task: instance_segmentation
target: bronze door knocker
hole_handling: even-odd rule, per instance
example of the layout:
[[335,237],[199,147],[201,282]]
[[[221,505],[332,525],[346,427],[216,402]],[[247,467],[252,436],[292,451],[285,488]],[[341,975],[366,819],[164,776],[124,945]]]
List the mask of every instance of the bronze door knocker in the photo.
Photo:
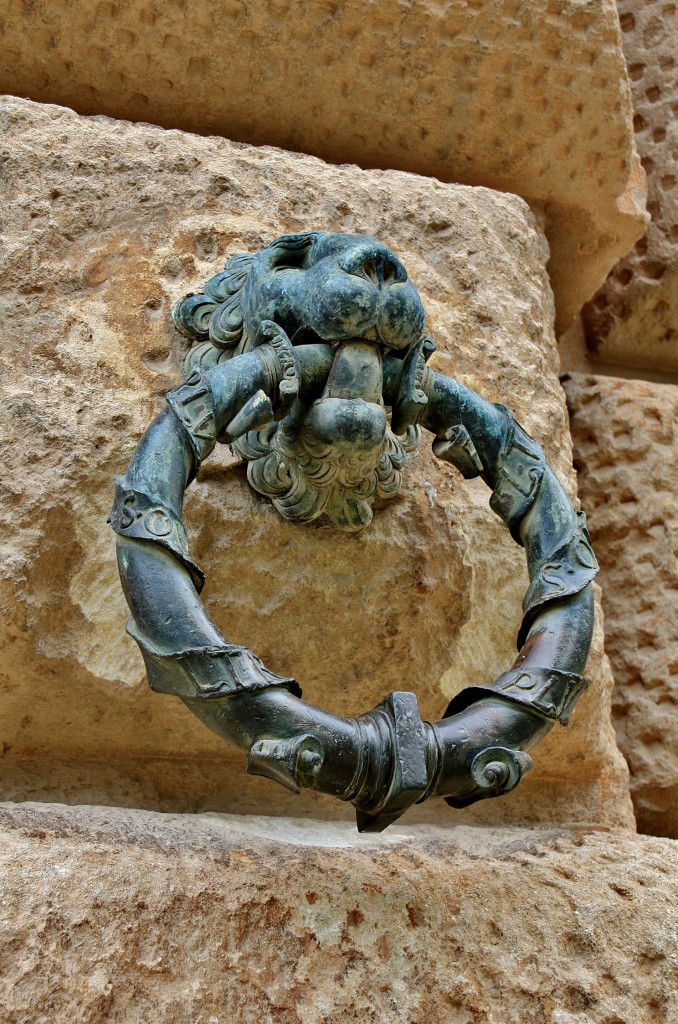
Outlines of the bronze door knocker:
[[[123,479],[119,477],[110,521],[117,535],[119,571],[131,613],[128,629],[141,648],[152,689],[177,696],[212,730],[247,753],[247,772],[266,776],[297,792],[308,787],[354,803],[359,831],[382,831],[415,802],[442,795],[453,808],[511,791],[532,764],[527,751],[558,722],[566,724],[587,682],[582,678],[593,630],[592,580],[598,571],[582,511],[576,513],[536,442],[499,406],[426,365],[435,345],[424,335],[425,311],[403,265],[390,250],[370,236],[310,232],[281,237],[257,254],[236,254],[199,294],[182,298],[173,309],[174,324],[193,344],[184,361],[185,383],[167,396],[168,406],[144,433]],[[463,690],[451,701],[441,722],[421,722],[414,693],[394,692],[369,713],[347,720],[305,703],[296,680],[277,676],[249,649],[226,642],[198,599],[205,578],[190,556],[181,514],[184,492],[217,442],[230,444],[246,462],[250,486],[270,499],[282,517],[301,524],[320,520],[348,532],[368,527],[376,498],[388,500],[399,493],[408,452],[418,445],[422,428],[434,434],[433,452],[468,478],[481,476],[491,490],[490,505],[526,552],[530,580],[514,666],[493,682]]]

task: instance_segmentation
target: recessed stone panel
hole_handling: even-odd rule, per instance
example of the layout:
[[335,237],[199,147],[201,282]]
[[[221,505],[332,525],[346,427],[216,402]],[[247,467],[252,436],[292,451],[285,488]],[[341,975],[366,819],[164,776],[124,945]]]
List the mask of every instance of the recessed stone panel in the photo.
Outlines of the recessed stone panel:
[[[196,721],[177,699],[148,693],[138,649],[124,633],[126,609],[115,567],[113,536],[106,524],[115,473],[121,472],[168,389],[178,382],[183,343],[169,320],[172,302],[213,275],[233,252],[255,250],[285,232],[315,228],[373,233],[397,251],[425,300],[438,368],[507,406],[539,441],[572,495],[574,484],[566,409],[558,378],[544,237],[524,200],[486,189],[450,186],[414,175],[333,167],[313,158],[107,120],[82,118],[67,110],[8,98],[0,109],[4,149],[4,246],[0,311],[3,323],[2,426],[5,441],[2,518],[4,561],[2,638],[4,775],[5,794],[178,809],[267,810],[273,813],[349,814],[351,810],[307,794],[297,800],[269,782],[245,778],[241,761]],[[211,458],[188,493],[185,512],[193,556],[207,569],[206,604],[229,640],[251,646],[277,673],[298,677],[307,700],[341,714],[365,713],[393,690],[416,690],[423,717],[437,719],[459,688],[494,679],[512,664],[526,578],[523,553],[488,507],[488,489],[431,457],[429,436],[406,472],[405,491],[358,536],[289,524],[246,486],[243,469],[226,448]],[[623,764],[613,744],[608,709],[609,676],[598,631],[588,669],[592,684],[568,729],[556,728],[535,753],[535,770],[514,795],[468,813],[482,820],[630,820]],[[417,814],[452,816],[443,804],[425,804]]]
[[565,381],[581,498],[590,511],[589,524],[601,565],[606,643],[614,673],[613,718],[621,748],[630,766],[632,795],[640,830],[650,833],[678,837],[678,387],[647,382],[573,374]]

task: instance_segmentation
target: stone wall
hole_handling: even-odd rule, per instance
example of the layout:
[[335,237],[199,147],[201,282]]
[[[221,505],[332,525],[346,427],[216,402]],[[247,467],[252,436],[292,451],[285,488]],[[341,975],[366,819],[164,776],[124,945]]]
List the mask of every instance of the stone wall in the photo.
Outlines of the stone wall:
[[675,956],[678,854],[675,842],[586,827],[525,830],[397,826],[380,836],[358,836],[349,824],[252,817],[163,815],[112,808],[77,808],[0,805],[0,869],[7,883],[0,906],[0,928],[4,941],[0,1001],[8,1024],[36,1022],[174,1024],[196,1021],[223,1024],[348,1024],[358,1019],[383,1024],[428,1021],[455,1024],[667,1024],[678,1016],[678,969]]
[[[634,148],[623,40],[636,107],[636,135],[649,181],[652,227],[585,311],[588,346],[575,336],[566,356],[583,367],[675,375],[673,5],[620,0],[621,26],[613,2],[7,2],[1,12],[0,89],[77,109],[6,97],[0,104],[0,428],[3,440],[0,571],[0,1021],[10,1024],[135,1021],[185,1024],[663,1024],[676,1018],[676,841],[633,835],[627,771],[610,723],[611,678],[600,613],[587,673],[592,683],[567,730],[557,729],[536,749],[534,769],[516,792],[460,813],[437,802],[416,808],[382,836],[358,836],[345,807],[313,794],[296,797],[244,773],[242,760],[199,725],[177,699],[149,694],[137,649],[123,631],[125,609],[105,521],[114,478],[176,380],[184,348],[168,317],[177,297],[202,284],[233,251],[255,250],[285,230],[367,231],[382,237],[403,258],[428,310],[438,368],[508,406],[541,443],[571,496],[576,495],[567,412],[559,384],[554,313],[560,332],[645,228],[644,179]],[[402,498],[377,516],[364,535],[288,526],[247,488],[238,460],[222,449],[207,462],[186,501],[192,554],[208,571],[205,602],[229,639],[250,645],[278,672],[298,675],[307,699],[343,714],[369,709],[392,688],[414,688],[424,716],[439,717],[449,697],[468,684],[487,681],[510,665],[527,580],[521,552],[488,507],[481,481],[465,482],[431,456],[428,443],[411,463]],[[572,375],[565,381],[580,489],[602,565],[605,631],[617,681],[613,722],[629,768],[640,830],[678,836],[678,734],[676,732],[676,389],[647,382]],[[222,138],[111,120],[102,113]]]
[[601,565],[606,640],[615,679],[613,716],[619,742],[630,766],[632,795],[640,831],[678,837],[678,458],[678,387],[645,382],[571,374],[565,381],[581,498],[590,515],[591,534]]
[[647,232],[634,248],[613,270],[604,286],[584,310],[584,322],[589,350],[596,361],[633,367],[642,375],[646,370],[678,372],[678,174],[675,167],[678,156],[678,124],[676,120],[676,103],[678,96],[678,15],[674,4],[659,1],[640,3],[635,0],[620,0],[619,4],[624,52],[628,63],[633,100],[636,141],[648,182],[648,209],[652,219]]
[[675,677],[678,643],[674,622],[676,614],[675,476],[678,442],[675,386],[678,380],[678,275],[676,254],[678,213],[676,102],[676,46],[678,22],[675,5],[619,0],[620,21],[632,92],[636,140],[648,181],[649,229],[627,256],[613,270],[603,288],[584,309],[581,328],[568,332],[561,347],[563,368],[574,372],[566,384],[580,485],[603,566],[601,578],[606,612],[606,639],[615,674],[614,712],[618,738],[631,769],[631,788],[640,830],[678,837],[676,806],[678,750]]
[[447,181],[486,186],[520,195],[544,208],[559,326],[562,331],[644,229],[644,180],[634,148],[629,91],[614,0],[586,3],[575,0],[487,0],[465,3],[424,0],[394,4],[387,0],[227,0],[218,6],[205,0],[171,3],[155,0],[40,2],[7,1],[1,13],[0,90],[37,100],[68,105],[85,114],[104,114],[313,154],[333,162],[406,170]]
[[[373,233],[397,250],[422,294],[438,349],[435,365],[495,401],[504,401],[542,445],[572,495],[575,487],[565,405],[558,378],[544,238],[524,201],[481,188],[455,187],[405,174],[330,167],[315,159],[103,119],[80,118],[70,111],[7,98],[0,109],[4,144],[5,227],[3,421],[7,441],[3,527],[7,558],[3,584],[4,792],[14,799],[59,799],[171,809],[209,809],[333,815],[350,811],[310,794],[295,799],[267,781],[245,777],[241,760],[195,720],[177,699],[150,695],[136,645],[123,633],[126,610],[115,567],[113,536],[105,525],[115,474],[123,470],[144,428],[178,378],[182,344],[168,317],[172,302],[210,277],[233,251],[257,249],[285,231],[316,227]],[[288,524],[250,492],[241,467],[227,449],[207,463],[186,504],[193,555],[208,571],[207,606],[229,640],[250,646],[277,672],[300,679],[306,700],[343,715],[368,711],[392,689],[414,688],[424,718],[439,719],[449,698],[463,686],[490,681],[512,664],[526,578],[523,553],[488,506],[483,482],[466,482],[430,455],[430,437],[413,463],[404,495],[357,537]],[[597,820],[611,825],[630,822],[625,771],[613,742],[609,721],[610,676],[599,630],[587,670],[593,683],[568,730],[556,729],[536,752],[535,769],[511,799],[483,803],[464,816],[485,821]],[[438,801],[411,812],[425,818],[451,812]]]

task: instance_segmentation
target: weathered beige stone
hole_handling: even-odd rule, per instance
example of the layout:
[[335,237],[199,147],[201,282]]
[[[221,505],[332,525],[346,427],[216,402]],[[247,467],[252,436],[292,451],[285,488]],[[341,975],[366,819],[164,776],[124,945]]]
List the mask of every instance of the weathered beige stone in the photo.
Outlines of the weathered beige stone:
[[[3,706],[3,784],[6,797],[120,803],[164,809],[213,809],[349,815],[351,810],[308,794],[297,800],[269,782],[244,777],[241,760],[197,722],[177,699],[148,693],[138,650],[123,632],[126,611],[115,568],[113,537],[105,525],[115,473],[123,470],[140,435],[178,378],[183,343],[170,324],[173,301],[214,273],[228,253],[257,248],[283,232],[314,227],[374,233],[399,252],[421,292],[439,348],[436,366],[514,410],[574,494],[566,408],[558,380],[544,242],[535,219],[522,199],[481,189],[448,186],[412,175],[328,166],[313,158],[73,114],[68,110],[7,98],[0,111],[4,143],[5,235],[1,302],[4,459]],[[227,449],[207,463],[186,504],[193,554],[207,569],[206,602],[228,639],[250,645],[275,671],[299,677],[307,700],[342,714],[368,711],[392,689],[415,689],[424,717],[439,718],[454,691],[495,678],[513,661],[526,577],[523,553],[487,506],[488,492],[480,480],[468,483],[431,456],[428,437],[407,475],[405,493],[358,536],[288,524],[250,491]],[[614,746],[608,708],[610,677],[598,632],[588,670],[593,683],[568,730],[556,729],[536,753],[535,771],[511,798],[469,811],[472,820],[595,820],[628,824],[630,807],[623,763]],[[452,813],[438,802],[412,812],[424,816]]]
[[588,346],[595,359],[609,363],[674,372],[678,370],[678,171],[678,122],[676,118],[678,95],[678,15],[674,4],[651,0],[641,3],[636,0],[619,0],[623,45],[629,68],[635,117],[636,142],[648,180],[648,209],[652,218],[647,233],[613,270],[603,288],[586,308],[584,316]]
[[357,836],[347,824],[255,817],[162,815],[116,809],[0,804],[1,939],[0,1004],[7,1024],[97,1024],[101,1021],[147,1024],[346,1024],[357,1020],[393,1024],[428,1021],[450,1024],[668,1024],[678,1016],[678,967],[674,942],[678,919],[678,845],[675,841],[582,827],[567,829],[394,828],[382,836]]
[[644,181],[634,150],[630,98],[615,2],[574,0],[487,0],[464,3],[428,0],[395,4],[389,0],[227,0],[223,3],[119,0],[99,3],[7,0],[1,17],[0,90],[72,107],[84,114],[105,114],[314,154],[329,161],[398,169],[519,194],[544,207],[559,327],[562,331],[644,230]]
[[613,717],[619,742],[631,769],[631,789],[640,830],[678,838],[678,491],[678,387],[602,377],[571,375],[565,382],[582,500],[590,511],[589,526],[601,564],[606,642],[614,673]]

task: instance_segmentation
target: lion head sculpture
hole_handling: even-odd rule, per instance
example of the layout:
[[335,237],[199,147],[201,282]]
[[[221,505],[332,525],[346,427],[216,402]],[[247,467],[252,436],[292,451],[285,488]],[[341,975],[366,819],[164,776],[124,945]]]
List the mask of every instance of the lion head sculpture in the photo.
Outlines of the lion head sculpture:
[[391,430],[382,394],[384,357],[387,353],[404,359],[421,340],[426,318],[422,303],[401,262],[387,247],[370,236],[311,232],[282,236],[257,254],[239,254],[229,258],[223,271],[207,281],[202,294],[190,294],[176,304],[171,315],[178,330],[196,343],[183,361],[186,377],[254,348],[263,325],[272,322],[292,346],[319,344],[331,346],[335,358],[322,395],[307,406],[297,400],[285,416],[235,440],[234,448],[248,463],[248,480],[256,491],[271,498],[278,511],[289,520],[308,522],[322,518],[345,530],[358,530],[370,523],[374,498],[389,498],[399,494],[406,453],[418,443],[414,429],[401,439]]

